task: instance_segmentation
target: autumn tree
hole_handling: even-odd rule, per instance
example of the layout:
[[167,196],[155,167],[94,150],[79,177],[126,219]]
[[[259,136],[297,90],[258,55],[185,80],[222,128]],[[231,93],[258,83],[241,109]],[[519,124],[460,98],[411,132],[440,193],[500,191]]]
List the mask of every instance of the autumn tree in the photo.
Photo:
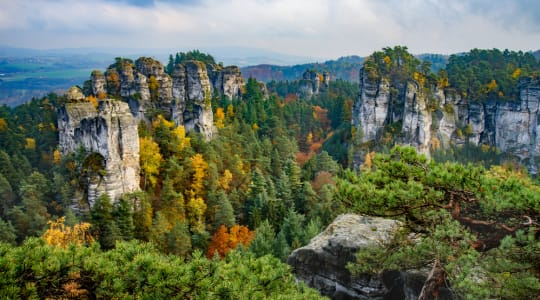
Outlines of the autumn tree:
[[151,137],[142,137],[139,139],[140,145],[140,157],[141,171],[143,183],[143,189],[146,189],[148,187],[154,187],[157,182],[161,164],[162,162],[162,158],[158,144],[153,141]]
[[67,226],[64,224],[65,220],[65,217],[61,217],[56,220],[52,220],[48,222],[49,228],[45,231],[41,237],[45,240],[47,244],[60,247],[65,248],[73,244],[79,246],[93,243],[93,239],[89,231],[91,224],[85,222],[71,226]]
[[234,249],[240,245],[247,247],[253,238],[254,232],[249,230],[247,227],[239,225],[234,225],[228,230],[226,226],[222,225],[220,227],[212,237],[207,253],[207,257],[212,258],[216,253],[223,258],[230,250]]

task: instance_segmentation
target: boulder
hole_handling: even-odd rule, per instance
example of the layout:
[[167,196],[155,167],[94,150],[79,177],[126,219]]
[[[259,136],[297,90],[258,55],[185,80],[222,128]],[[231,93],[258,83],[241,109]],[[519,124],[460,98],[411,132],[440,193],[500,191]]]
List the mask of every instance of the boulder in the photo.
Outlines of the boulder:
[[321,293],[335,299],[417,299],[429,270],[415,271],[387,271],[379,275],[367,275],[353,276],[346,267],[348,263],[355,260],[355,254],[359,249],[390,238],[395,231],[400,228],[401,222],[395,220],[352,214],[345,214],[339,216],[321,233],[312,239],[308,245],[295,250],[287,259],[287,263],[292,266],[297,278],[303,281],[311,287],[318,289]]

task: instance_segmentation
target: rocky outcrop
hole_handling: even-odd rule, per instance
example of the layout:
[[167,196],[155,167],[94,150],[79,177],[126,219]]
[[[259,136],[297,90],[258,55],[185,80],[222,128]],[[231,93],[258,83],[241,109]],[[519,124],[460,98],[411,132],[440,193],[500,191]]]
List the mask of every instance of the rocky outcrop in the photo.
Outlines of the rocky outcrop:
[[[512,102],[478,101],[464,98],[459,94],[449,89],[445,90],[422,87],[414,80],[402,82],[391,81],[387,78],[370,78],[361,70],[359,96],[353,107],[352,125],[356,127],[358,144],[377,143],[383,139],[389,139],[397,143],[415,146],[418,151],[429,156],[431,151],[435,149],[468,143],[493,147],[514,157],[527,166],[532,174],[537,174],[537,164],[540,159],[540,129],[538,122],[540,95],[540,84],[537,79],[524,79],[519,82],[520,98]],[[355,155],[361,159],[364,155]]]
[[91,82],[92,92],[95,96],[102,95],[106,95],[106,80],[104,75],[100,71],[96,70],[91,73]]
[[429,271],[388,271],[376,276],[365,275],[353,276],[346,268],[347,263],[354,261],[356,252],[362,248],[389,239],[394,232],[400,227],[401,223],[394,220],[351,214],[339,215],[324,231],[312,239],[307,246],[297,249],[288,257],[287,263],[291,265],[298,279],[317,289],[323,294],[335,299],[417,299]]
[[88,178],[79,178],[79,180],[87,180],[87,194],[90,207],[98,196],[104,193],[109,195],[113,201],[119,199],[122,194],[139,190],[139,141],[136,121],[130,111],[127,103],[121,101],[108,99],[99,102],[97,109],[89,102],[82,102],[82,92],[77,93],[70,91],[67,96],[68,102],[58,110],[59,145],[61,153],[65,155],[75,152],[82,147],[87,155],[87,159],[82,165],[92,163],[95,170],[96,159],[101,164],[100,169],[95,172],[88,172]]
[[317,95],[323,90],[327,89],[329,85],[330,78],[329,74],[325,70],[322,74],[312,70],[307,70],[303,73],[302,78],[299,82],[298,92],[299,96],[309,100],[313,95]]
[[213,65],[209,64],[206,66],[208,71],[208,76],[212,84],[214,91],[218,93],[219,96],[225,96],[228,100],[237,99],[241,97],[241,90],[244,85],[244,80],[241,74],[240,68],[236,66],[228,66],[224,67],[220,65]]
[[187,99],[183,116],[183,120],[186,130],[194,130],[201,133],[208,138],[212,138],[213,128],[213,115],[211,106],[212,92],[209,77],[204,63],[196,61],[191,61],[186,63],[185,67],[186,73],[186,91]]
[[225,97],[230,100],[240,98],[244,81],[240,73],[240,69],[235,66],[224,67],[220,65],[208,64],[196,61],[189,61],[184,64],[176,64],[170,75],[166,73],[162,64],[157,60],[146,57],[141,57],[134,62],[128,59],[117,59],[116,63],[110,66],[104,75],[99,72],[93,72],[87,91],[95,96],[101,93],[107,94],[121,98],[128,103],[132,114],[139,120],[145,120],[148,113],[160,113],[172,120],[178,125],[184,125],[187,130],[193,130],[201,133],[207,139],[211,139],[213,132],[213,113],[211,109],[211,100],[215,97]]

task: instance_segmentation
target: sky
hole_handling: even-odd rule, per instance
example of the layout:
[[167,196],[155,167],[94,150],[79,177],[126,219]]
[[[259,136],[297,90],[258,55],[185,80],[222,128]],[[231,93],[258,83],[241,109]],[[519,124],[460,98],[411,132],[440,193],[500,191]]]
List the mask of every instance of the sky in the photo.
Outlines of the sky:
[[0,45],[15,47],[46,49],[56,48],[111,47],[168,49],[185,50],[209,47],[245,47],[269,50],[290,55],[329,58],[351,55],[365,56],[384,47],[398,45],[406,45],[413,54],[432,53],[448,54],[467,51],[473,48],[495,48],[527,51],[540,49],[540,1],[536,0],[307,0],[67,0],[0,0]]

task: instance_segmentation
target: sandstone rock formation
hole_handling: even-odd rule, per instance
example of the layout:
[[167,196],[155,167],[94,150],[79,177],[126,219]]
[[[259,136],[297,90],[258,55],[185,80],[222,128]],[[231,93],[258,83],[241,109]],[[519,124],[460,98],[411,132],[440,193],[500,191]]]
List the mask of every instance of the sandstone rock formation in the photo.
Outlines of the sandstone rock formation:
[[[429,156],[431,151],[440,147],[446,147],[468,143],[496,147],[500,150],[515,157],[528,168],[533,175],[537,173],[537,165],[540,160],[540,128],[538,123],[540,96],[540,82],[536,79],[523,79],[519,82],[520,98],[512,102],[499,102],[491,101],[481,102],[465,98],[451,90],[443,90],[436,88],[428,89],[420,86],[417,82],[412,80],[403,82],[395,81],[391,82],[388,78],[370,78],[362,70],[360,76],[360,94],[353,106],[352,125],[356,127],[358,143],[362,144],[380,141],[384,135],[391,135],[392,140],[397,143],[415,146],[418,151]],[[362,158],[362,155],[357,155],[357,160]]]
[[317,289],[323,294],[335,299],[417,299],[423,284],[427,277],[427,272],[413,271],[404,272],[398,271],[388,271],[378,276],[361,275],[353,277],[346,267],[347,263],[355,260],[355,253],[361,248],[390,238],[393,233],[400,227],[400,221],[352,214],[339,215],[322,233],[312,239],[307,246],[297,249],[288,257],[287,263],[291,265],[298,279]]
[[132,113],[138,120],[145,119],[148,113],[160,113],[172,120],[178,125],[184,125],[187,130],[193,130],[199,132],[207,139],[211,138],[214,130],[213,125],[213,113],[211,109],[211,101],[213,97],[225,97],[231,100],[240,97],[244,82],[238,67],[234,66],[224,67],[220,65],[208,64],[196,61],[189,61],[183,64],[176,64],[171,74],[166,73],[162,64],[157,60],[146,57],[141,57],[134,62],[128,59],[119,59],[106,70],[105,75],[98,71],[93,72],[85,92],[95,96],[107,94],[120,98],[128,103]]
[[97,109],[89,102],[77,101],[85,99],[81,91],[72,90],[67,94],[68,102],[63,107],[59,108],[58,115],[59,144],[61,153],[64,155],[78,151],[82,147],[87,154],[87,158],[97,154],[102,161],[103,172],[89,174],[87,185],[88,202],[91,207],[97,197],[104,193],[108,194],[113,201],[118,199],[122,194],[139,190],[139,141],[136,121],[129,110],[128,104],[117,100],[106,100],[100,101]]
[[306,99],[310,99],[313,95],[317,95],[323,90],[328,88],[330,79],[329,73],[325,71],[321,74],[313,70],[307,70],[303,73],[302,78],[299,82],[299,90],[298,92],[300,96]]

